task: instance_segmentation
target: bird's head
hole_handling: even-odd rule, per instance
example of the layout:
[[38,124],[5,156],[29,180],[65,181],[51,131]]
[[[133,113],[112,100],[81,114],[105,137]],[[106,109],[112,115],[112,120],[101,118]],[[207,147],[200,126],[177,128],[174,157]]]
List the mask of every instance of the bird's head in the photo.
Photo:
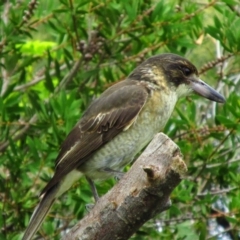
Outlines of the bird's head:
[[[173,54],[161,54],[152,57],[148,59],[140,65],[135,73],[134,72],[130,75],[130,78],[134,77],[136,79],[136,77],[145,81],[151,82],[163,89],[171,90],[176,92],[178,98],[189,95],[193,92],[210,100],[221,103],[224,103],[225,101],[224,97],[198,77],[198,72],[195,66],[190,62],[186,59],[180,56]],[[139,76],[134,76],[136,73],[140,73]]]

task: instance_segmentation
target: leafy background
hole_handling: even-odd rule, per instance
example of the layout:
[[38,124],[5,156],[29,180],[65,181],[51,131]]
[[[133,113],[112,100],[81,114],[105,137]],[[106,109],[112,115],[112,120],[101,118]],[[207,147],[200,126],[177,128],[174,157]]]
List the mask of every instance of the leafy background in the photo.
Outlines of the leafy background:
[[[80,117],[87,105],[112,83],[123,79],[143,60],[153,55],[165,52],[172,52],[186,57],[198,67],[201,78],[206,81],[226,97],[226,104],[217,104],[197,96],[193,96],[180,100],[164,131],[168,135],[179,145],[189,169],[188,175],[174,191],[171,198],[172,206],[169,211],[146,223],[131,239],[240,239],[240,176],[239,172],[240,152],[240,63],[240,9],[238,0],[187,1],[183,0],[158,1],[150,0],[107,0],[99,1],[47,0],[37,1],[7,0],[0,3],[1,20],[0,29],[0,169],[0,239],[20,239],[38,199],[38,195],[54,172],[54,161],[61,143]],[[85,204],[93,201],[89,187],[85,179],[81,179],[63,196],[54,205],[51,212],[37,235],[37,239],[56,239],[86,214]],[[98,184],[99,193],[103,194],[114,185],[114,179]]]

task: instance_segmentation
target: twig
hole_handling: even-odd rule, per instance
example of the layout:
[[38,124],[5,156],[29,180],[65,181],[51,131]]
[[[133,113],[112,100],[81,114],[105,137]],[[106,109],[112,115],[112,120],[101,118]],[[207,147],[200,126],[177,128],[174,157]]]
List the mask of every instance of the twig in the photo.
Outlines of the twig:
[[78,71],[80,67],[82,62],[82,58],[81,58],[75,62],[73,66],[67,75],[63,78],[58,87],[56,87],[54,93],[56,93],[60,91],[60,89],[61,89],[65,86],[74,78]]
[[[16,141],[20,139],[27,131],[32,124],[36,123],[37,119],[37,114],[34,114],[27,124],[25,124],[25,126],[14,134],[12,137],[13,140]],[[0,147],[0,152],[3,152],[8,146],[10,142],[9,141],[8,139],[7,141],[1,144]]]
[[[236,159],[232,160],[224,162],[214,164],[210,164],[206,166],[207,169],[214,168],[221,166],[225,164],[229,164],[237,162],[240,162],[240,159]],[[232,149],[231,150],[232,152]]]
[[[34,77],[33,80],[29,81],[28,83],[17,86],[12,90],[14,91],[20,91],[24,90],[24,91],[30,87],[33,86],[38,83],[44,80],[45,80],[45,73],[46,69],[45,68],[41,70],[41,75],[39,76]],[[67,66],[68,65],[64,64],[60,66],[60,70],[64,70]],[[52,76],[56,73],[55,70],[53,70],[49,72],[50,76]]]
[[200,193],[197,194],[197,197],[201,197],[209,195],[218,195],[228,193],[234,190],[238,189],[238,187],[234,187],[230,188],[221,190],[214,190],[209,192],[208,190],[208,192]]
[[206,237],[206,240],[208,240],[213,239],[211,240],[219,239],[223,239],[218,236],[221,235],[225,233],[229,233],[231,231],[235,229],[231,227],[228,228],[227,228],[223,230],[220,231],[219,229],[219,232],[217,234],[210,236]]
[[218,64],[223,62],[231,57],[237,53],[230,53],[226,55],[221,57],[222,58],[216,58],[218,59],[209,62],[202,67],[199,71],[199,73],[200,75],[214,67]]
[[[6,69],[2,67],[1,69],[2,73],[2,82],[3,80],[0,96],[3,96],[4,94],[7,90],[10,83],[10,80],[9,75]],[[6,3],[5,1],[3,13],[1,15],[2,20],[6,26],[8,26],[7,25],[9,21],[8,17],[9,13],[9,10],[12,5],[8,0]],[[5,35],[0,43],[0,52],[4,47],[4,46],[6,43],[6,38]],[[4,67],[5,63],[5,59],[3,58],[1,58],[1,63]]]
[[214,0],[209,3],[205,5],[201,8],[198,9],[194,12],[188,15],[184,16],[181,20],[182,21],[190,20],[191,18],[195,17],[195,16],[203,11],[208,8],[211,7],[217,3],[217,2],[218,1]]

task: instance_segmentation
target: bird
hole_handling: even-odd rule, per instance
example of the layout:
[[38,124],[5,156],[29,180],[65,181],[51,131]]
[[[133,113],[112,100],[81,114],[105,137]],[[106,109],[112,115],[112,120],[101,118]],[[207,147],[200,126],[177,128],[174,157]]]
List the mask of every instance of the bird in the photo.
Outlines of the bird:
[[40,195],[40,202],[36,207],[32,215],[28,226],[23,236],[22,240],[31,240],[40,227],[55,200],[70,188],[80,177],[85,177],[89,183],[96,202],[99,198],[94,182],[97,180],[104,180],[116,176],[120,176],[122,168],[132,162],[134,158],[153,138],[157,133],[161,132],[170,117],[179,98],[195,93],[212,101],[224,103],[226,99],[219,93],[199,78],[197,68],[189,61],[183,57],[172,53],[163,53],[149,58],[134,69],[126,79],[111,86],[102,93],[99,98],[95,99],[88,107],[79,121],[70,132],[62,144],[58,155],[56,159],[55,172],[53,176],[42,191]]

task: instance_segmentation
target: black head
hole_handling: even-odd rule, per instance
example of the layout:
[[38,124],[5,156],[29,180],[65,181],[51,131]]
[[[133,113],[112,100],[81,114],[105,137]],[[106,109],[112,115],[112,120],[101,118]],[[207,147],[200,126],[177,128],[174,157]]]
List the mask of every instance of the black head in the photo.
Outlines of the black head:
[[148,59],[139,66],[129,77],[136,79],[136,77],[140,80],[148,81],[160,86],[161,87],[166,87],[171,90],[176,92],[178,97],[189,95],[192,91],[210,100],[222,103],[225,102],[224,97],[217,92],[198,77],[198,73],[197,69],[191,62],[184,58],[178,55],[174,54],[167,53],[154,56]]

